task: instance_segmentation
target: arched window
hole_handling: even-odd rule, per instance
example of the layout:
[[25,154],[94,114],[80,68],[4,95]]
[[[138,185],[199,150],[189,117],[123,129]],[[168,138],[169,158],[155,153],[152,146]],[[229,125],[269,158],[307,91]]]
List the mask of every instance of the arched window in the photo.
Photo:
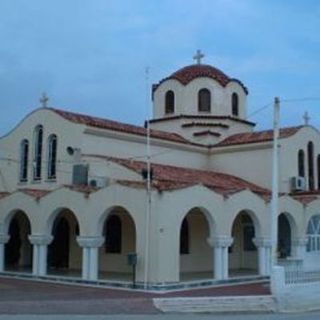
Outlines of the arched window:
[[56,177],[56,172],[57,152],[57,136],[54,134],[53,134],[49,136],[48,143],[48,179],[55,179]]
[[189,224],[187,219],[185,217],[184,219],[181,226],[180,235],[180,254],[189,254]]
[[107,220],[105,226],[105,252],[108,253],[121,253],[122,241],[122,225],[121,220],[118,216],[114,215],[111,215]]
[[232,115],[237,116],[239,116],[239,100],[238,95],[237,93],[233,93],[232,96]]
[[309,221],[307,229],[307,240],[308,238],[307,246],[307,250],[308,252],[315,251],[320,251],[320,215],[314,215]]
[[320,191],[320,155],[318,155],[317,159],[317,163],[318,177],[318,188]]
[[29,148],[29,144],[28,140],[24,139],[25,140],[22,140],[20,147],[20,181],[23,182],[28,180],[28,158]]
[[313,190],[315,185],[314,184],[314,151],[313,142],[310,141],[308,144],[308,171],[309,185],[309,189],[312,190]]
[[200,89],[198,93],[198,111],[201,112],[210,112],[211,108],[211,94],[209,90],[207,89]]
[[34,180],[40,180],[41,178],[42,155],[43,141],[43,129],[42,125],[38,125],[35,129],[34,134],[34,160],[33,158],[34,164],[33,162],[34,167],[33,176]]
[[298,155],[298,175],[301,177],[305,177],[305,159],[304,152],[303,150],[299,150]]
[[175,99],[174,92],[170,90],[166,92],[165,99],[165,113],[168,114],[174,113],[175,105]]

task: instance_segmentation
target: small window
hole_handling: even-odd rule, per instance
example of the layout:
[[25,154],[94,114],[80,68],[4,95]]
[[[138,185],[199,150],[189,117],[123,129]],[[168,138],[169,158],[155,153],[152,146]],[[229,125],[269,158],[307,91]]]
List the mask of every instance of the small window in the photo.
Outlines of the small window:
[[122,241],[122,226],[121,219],[117,216],[115,215],[111,215],[107,220],[105,227],[105,252],[108,253],[121,253]]
[[307,251],[310,252],[320,251],[320,215],[314,215],[309,221],[307,231],[307,240],[308,238],[307,247]]
[[232,96],[232,115],[237,116],[239,116],[239,100],[238,95],[237,93],[233,93]]
[[207,89],[201,89],[198,93],[198,111],[201,112],[210,112],[211,110],[211,94],[209,90]]
[[28,159],[29,147],[29,143],[26,139],[22,141],[20,147],[20,182],[24,182],[28,180]]
[[309,184],[309,188],[310,190],[314,190],[315,185],[314,182],[314,149],[313,142],[310,141],[308,144],[308,172]]
[[33,176],[34,180],[40,180],[41,178],[42,157],[43,139],[43,129],[42,125],[38,125],[35,129],[34,134],[34,157],[33,162],[34,160],[33,166],[34,164]]
[[189,254],[189,224],[186,218],[184,218],[184,219],[181,226],[180,235],[180,254]]
[[320,191],[320,155],[318,155],[317,158],[317,163],[318,177],[318,188]]
[[299,150],[298,155],[298,175],[301,177],[305,177],[305,159],[304,152],[303,150]]
[[57,136],[53,134],[54,135],[50,135],[48,141],[48,179],[56,179],[56,172],[57,152]]
[[167,91],[165,97],[165,113],[168,114],[174,113],[175,105],[175,99],[174,92],[170,90],[171,91]]

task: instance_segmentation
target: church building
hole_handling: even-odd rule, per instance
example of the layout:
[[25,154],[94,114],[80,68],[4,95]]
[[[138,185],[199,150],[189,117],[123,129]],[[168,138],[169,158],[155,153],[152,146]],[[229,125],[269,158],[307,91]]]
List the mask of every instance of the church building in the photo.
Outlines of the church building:
[[[136,282],[150,286],[170,285],[189,281],[218,280],[247,276],[269,276],[271,268],[271,206],[273,130],[255,131],[255,124],[247,119],[247,103],[248,89],[240,80],[230,77],[215,67],[202,63],[203,55],[198,51],[194,64],[179,69],[152,86],[153,117],[142,127],[49,107],[46,95],[41,100],[42,106],[24,117],[18,125],[0,139],[0,274],[26,274],[38,278],[63,277],[91,282],[100,281],[130,283],[134,277]],[[280,128],[279,167],[278,264],[297,263],[305,270],[320,270],[320,132],[309,124],[306,116],[304,125]]]

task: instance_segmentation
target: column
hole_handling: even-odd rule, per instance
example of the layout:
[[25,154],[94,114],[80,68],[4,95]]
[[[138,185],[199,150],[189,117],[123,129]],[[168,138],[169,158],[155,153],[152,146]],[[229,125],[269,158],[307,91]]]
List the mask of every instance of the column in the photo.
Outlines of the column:
[[292,257],[303,261],[305,257],[306,250],[306,246],[308,242],[308,241],[307,237],[301,237],[299,238],[294,238],[292,241],[292,251],[291,255]]
[[232,238],[228,236],[217,236],[208,239],[208,243],[214,248],[214,278],[220,280],[224,279],[228,279],[229,270],[228,251],[229,245],[230,247],[233,242],[233,238]]
[[33,260],[32,271],[33,275],[38,276],[45,276],[47,273],[47,249],[48,245],[52,242],[53,238],[51,235],[46,235],[34,234],[29,236],[30,241],[33,246]]
[[92,236],[86,237],[80,236],[76,238],[78,243],[82,248],[83,253],[82,256],[82,279],[87,280],[96,281],[98,278],[98,250],[100,246],[104,243],[104,237],[98,237]]
[[5,258],[5,245],[8,241],[10,237],[9,235],[4,234],[0,234],[0,272],[4,272]]
[[262,237],[258,237],[260,238],[255,238],[254,237],[253,242],[256,246],[258,250],[258,270],[259,274],[264,276],[266,275],[270,275],[271,271],[271,253],[272,243],[271,239]]

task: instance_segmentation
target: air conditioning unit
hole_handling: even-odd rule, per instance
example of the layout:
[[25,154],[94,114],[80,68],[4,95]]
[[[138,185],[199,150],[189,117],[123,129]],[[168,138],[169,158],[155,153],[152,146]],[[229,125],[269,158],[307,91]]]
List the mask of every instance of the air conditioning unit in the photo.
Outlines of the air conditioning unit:
[[305,191],[306,187],[306,185],[305,178],[300,176],[296,176],[291,178],[291,191]]
[[106,177],[91,177],[89,180],[89,186],[93,187],[102,188],[103,188],[109,185],[110,181],[110,179]]

